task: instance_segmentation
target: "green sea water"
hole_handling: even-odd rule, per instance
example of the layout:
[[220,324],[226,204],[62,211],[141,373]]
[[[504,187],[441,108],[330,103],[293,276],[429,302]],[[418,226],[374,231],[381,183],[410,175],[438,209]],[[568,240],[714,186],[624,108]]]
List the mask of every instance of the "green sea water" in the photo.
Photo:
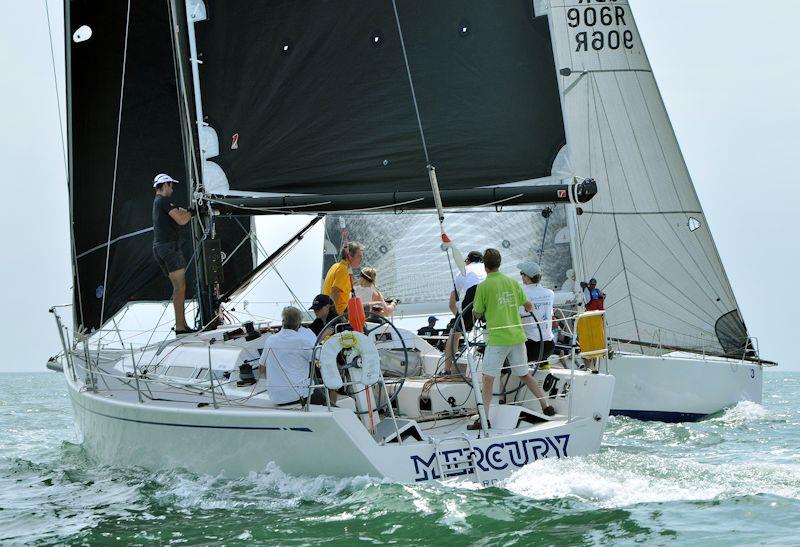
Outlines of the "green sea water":
[[173,471],[153,474],[142,469],[116,469],[95,464],[76,443],[71,411],[62,377],[56,373],[0,374],[0,544],[138,545],[296,545],[324,543],[344,546],[360,541],[378,544],[497,545],[800,545],[800,373],[768,372],[764,376],[764,404],[744,403],[698,423],[666,424],[612,417],[599,455],[534,462],[494,488],[479,489],[445,485],[401,485],[368,478],[291,477],[272,467],[238,480]]

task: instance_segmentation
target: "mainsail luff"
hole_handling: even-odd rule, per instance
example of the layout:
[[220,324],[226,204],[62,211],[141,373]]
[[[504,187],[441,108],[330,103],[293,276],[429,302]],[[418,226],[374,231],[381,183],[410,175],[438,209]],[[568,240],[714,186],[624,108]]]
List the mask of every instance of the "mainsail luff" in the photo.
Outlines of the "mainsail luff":
[[[128,3],[96,0],[65,0],[65,56],[67,80],[67,132],[73,269],[74,323],[76,330],[90,331],[98,328],[131,301],[162,301],[170,298],[171,286],[152,257],[152,178],[158,171],[167,172],[184,182],[188,181],[184,160],[173,54],[170,34],[169,3],[131,0],[126,75],[122,82],[122,63]],[[253,265],[252,250],[243,248],[228,263],[226,283],[235,284]],[[242,237],[238,222],[221,218],[215,225],[224,251],[230,253]],[[83,26],[91,27],[92,33],[88,40],[76,41],[73,33]],[[117,138],[119,142],[116,195],[111,203]],[[193,246],[187,243],[182,250],[187,259],[193,255]],[[187,286],[192,288],[194,268],[189,268]],[[118,130],[121,88],[125,96]],[[109,238],[109,206],[114,208]],[[105,283],[106,254],[108,258],[108,275]],[[185,193],[178,200],[189,201]],[[179,185],[178,192],[187,190]]]
[[538,1],[537,12],[549,15],[564,110],[570,163],[577,175],[595,175],[599,182],[598,197],[584,208],[584,214],[578,218],[577,249],[587,277],[596,277],[608,294],[607,315],[612,336],[636,342],[657,342],[694,351],[707,350],[742,354],[748,339],[736,302],[664,106],[627,2],[590,3],[568,0],[558,5]]

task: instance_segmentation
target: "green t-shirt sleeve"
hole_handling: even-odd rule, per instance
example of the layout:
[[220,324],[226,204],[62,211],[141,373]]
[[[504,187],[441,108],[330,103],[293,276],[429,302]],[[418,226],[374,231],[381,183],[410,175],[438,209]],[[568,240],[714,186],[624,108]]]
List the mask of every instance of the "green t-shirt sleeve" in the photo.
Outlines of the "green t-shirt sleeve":
[[484,291],[481,290],[482,286],[478,285],[473,301],[473,311],[481,314],[485,312],[486,308],[485,300]]

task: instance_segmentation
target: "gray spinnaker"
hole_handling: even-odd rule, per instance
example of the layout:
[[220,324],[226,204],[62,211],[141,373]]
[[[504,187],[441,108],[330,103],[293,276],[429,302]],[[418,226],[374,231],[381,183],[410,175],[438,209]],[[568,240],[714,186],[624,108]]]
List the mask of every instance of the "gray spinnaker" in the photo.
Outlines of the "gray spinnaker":
[[[347,240],[361,242],[366,247],[364,265],[376,268],[378,272],[378,286],[386,297],[399,298],[404,305],[419,305],[418,309],[445,310],[453,286],[451,274],[458,274],[458,267],[448,260],[448,254],[442,251],[439,229],[435,213],[428,211],[415,213],[330,215],[326,219],[326,268],[334,261],[333,253],[340,248],[345,230]],[[500,249],[503,259],[501,271],[518,279],[520,271],[515,267],[523,260],[539,260],[541,254],[544,284],[556,286],[563,282],[572,263],[565,209],[564,205],[550,206],[552,213],[547,220],[542,215],[543,207],[532,207],[509,209],[498,212],[492,209],[449,211],[445,223],[447,234],[465,257],[472,250],[484,251],[488,246]]]

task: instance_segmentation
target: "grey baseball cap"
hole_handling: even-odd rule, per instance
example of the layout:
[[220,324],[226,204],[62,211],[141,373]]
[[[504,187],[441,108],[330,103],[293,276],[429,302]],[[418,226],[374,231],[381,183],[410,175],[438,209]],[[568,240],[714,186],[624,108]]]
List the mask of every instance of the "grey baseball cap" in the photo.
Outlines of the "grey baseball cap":
[[541,274],[541,268],[538,263],[531,260],[527,260],[517,265],[518,270],[530,278]]

